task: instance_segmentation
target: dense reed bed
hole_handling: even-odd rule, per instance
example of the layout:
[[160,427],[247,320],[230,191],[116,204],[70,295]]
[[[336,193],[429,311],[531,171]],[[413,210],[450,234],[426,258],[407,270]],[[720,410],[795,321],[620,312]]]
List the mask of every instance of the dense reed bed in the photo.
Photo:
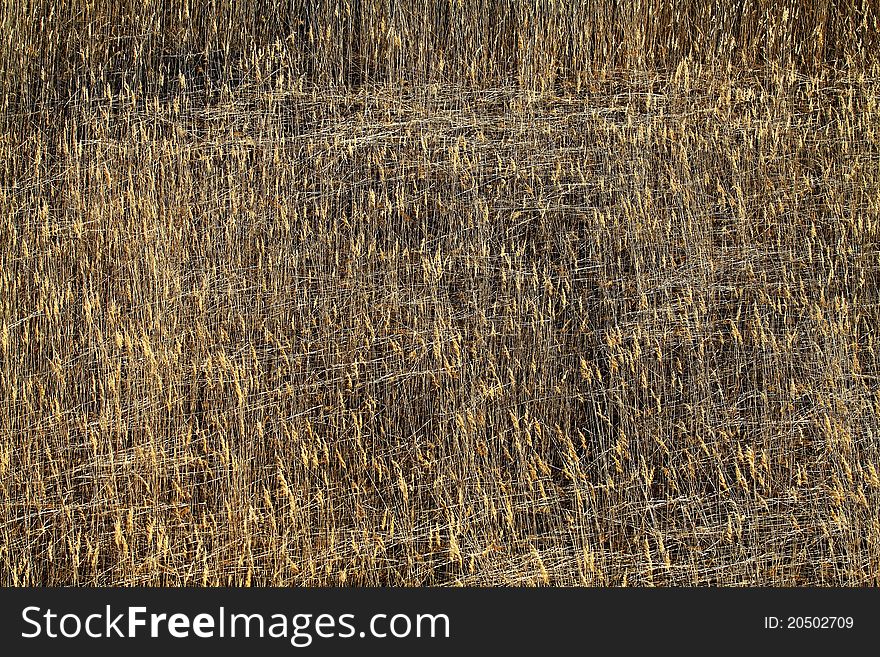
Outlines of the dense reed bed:
[[876,2],[426,2],[65,2],[4,3],[0,51],[0,396],[0,584],[9,585],[869,585],[880,584],[880,355],[878,285],[880,218],[880,76]]

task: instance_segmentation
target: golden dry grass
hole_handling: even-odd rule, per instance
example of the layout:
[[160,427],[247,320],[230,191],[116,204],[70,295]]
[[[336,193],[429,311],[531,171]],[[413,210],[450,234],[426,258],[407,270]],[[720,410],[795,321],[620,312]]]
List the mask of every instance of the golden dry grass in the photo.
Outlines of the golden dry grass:
[[254,2],[64,2],[3,3],[0,78],[4,107],[0,127],[0,585],[877,585],[880,581],[880,357],[878,280],[880,223],[880,78],[877,6],[872,2],[682,3],[654,2]]

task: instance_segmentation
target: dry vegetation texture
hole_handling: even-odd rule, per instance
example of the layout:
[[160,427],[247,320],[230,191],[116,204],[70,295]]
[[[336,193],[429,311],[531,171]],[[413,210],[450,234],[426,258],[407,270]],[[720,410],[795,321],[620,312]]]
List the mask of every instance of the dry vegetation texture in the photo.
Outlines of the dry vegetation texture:
[[470,1],[74,2],[3,2],[0,53],[0,396],[0,582],[4,585],[880,585],[880,503],[878,285],[880,218],[880,79],[877,5],[873,2]]

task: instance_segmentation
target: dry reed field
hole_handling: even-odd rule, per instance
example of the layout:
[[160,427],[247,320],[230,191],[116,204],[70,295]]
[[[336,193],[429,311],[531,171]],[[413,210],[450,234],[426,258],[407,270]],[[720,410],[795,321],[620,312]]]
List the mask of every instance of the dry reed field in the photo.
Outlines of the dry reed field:
[[23,0],[3,3],[0,22],[0,585],[112,585],[849,586],[880,585],[880,10],[874,1],[470,0],[176,0]]

